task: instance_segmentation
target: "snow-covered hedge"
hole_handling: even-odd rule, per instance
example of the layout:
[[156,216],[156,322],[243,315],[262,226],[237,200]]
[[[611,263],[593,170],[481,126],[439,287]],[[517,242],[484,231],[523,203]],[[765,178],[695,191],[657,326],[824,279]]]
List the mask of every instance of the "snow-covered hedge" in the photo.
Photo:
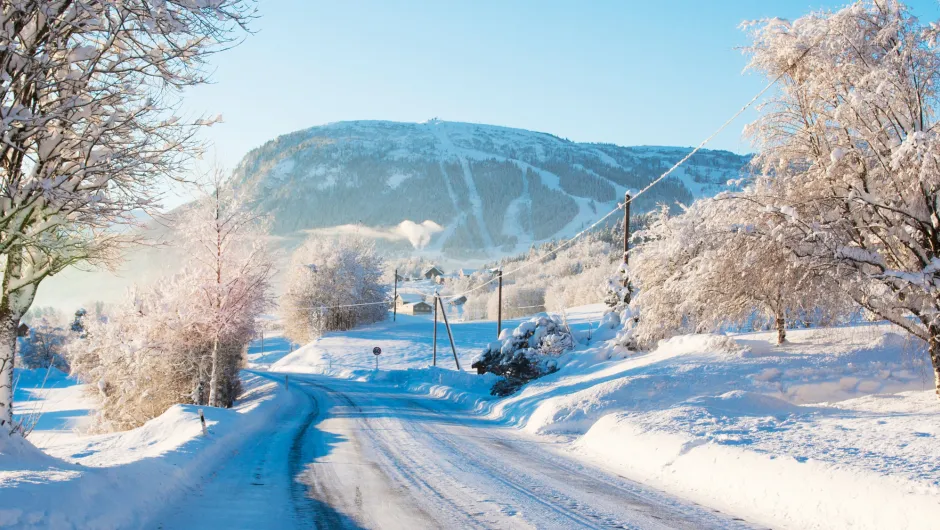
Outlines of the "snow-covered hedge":
[[574,347],[574,340],[567,327],[558,316],[539,316],[524,322],[513,330],[503,330],[498,341],[489,344],[482,354],[474,360],[472,367],[483,373],[489,372],[503,377],[491,390],[491,394],[503,396],[513,393],[530,380],[558,371],[556,357]]

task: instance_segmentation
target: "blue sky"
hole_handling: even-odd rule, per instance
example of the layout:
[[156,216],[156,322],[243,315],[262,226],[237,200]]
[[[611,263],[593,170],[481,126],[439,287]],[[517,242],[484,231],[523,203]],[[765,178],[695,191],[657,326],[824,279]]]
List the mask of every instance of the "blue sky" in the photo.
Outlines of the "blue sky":
[[[363,119],[422,121],[432,118],[493,124],[547,132],[576,141],[609,142],[624,145],[697,145],[764,86],[757,75],[741,74],[747,60],[737,48],[748,42],[738,25],[745,20],[774,16],[792,19],[812,10],[839,7],[846,2],[786,0],[656,1],[369,1],[258,0],[260,17],[254,24],[255,32],[241,46],[213,57],[215,83],[187,93],[185,108],[189,113],[222,114],[226,122],[205,132],[215,146],[210,158],[231,170],[247,151],[278,135],[332,121]],[[708,146],[746,153],[750,147],[741,137],[742,126],[756,115],[749,112]],[[908,4],[922,20],[940,20],[938,0],[919,0]]]

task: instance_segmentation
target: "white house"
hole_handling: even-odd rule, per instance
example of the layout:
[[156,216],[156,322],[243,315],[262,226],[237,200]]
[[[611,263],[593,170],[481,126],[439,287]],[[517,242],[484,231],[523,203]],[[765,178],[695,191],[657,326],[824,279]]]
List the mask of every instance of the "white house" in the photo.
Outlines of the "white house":
[[432,306],[424,301],[424,296],[418,293],[398,293],[395,303],[397,308],[397,312],[404,314],[428,314],[433,310]]

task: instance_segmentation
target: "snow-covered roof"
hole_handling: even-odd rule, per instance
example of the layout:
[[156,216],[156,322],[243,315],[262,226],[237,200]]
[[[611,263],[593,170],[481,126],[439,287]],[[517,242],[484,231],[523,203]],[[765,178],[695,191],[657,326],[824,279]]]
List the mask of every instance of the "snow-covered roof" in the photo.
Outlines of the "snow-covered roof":
[[440,268],[436,266],[432,266],[425,270],[422,274],[425,275],[433,271],[435,271],[439,274],[443,274],[443,272]]
[[398,293],[398,297],[402,302],[404,304],[412,304],[425,301],[424,295],[417,293]]

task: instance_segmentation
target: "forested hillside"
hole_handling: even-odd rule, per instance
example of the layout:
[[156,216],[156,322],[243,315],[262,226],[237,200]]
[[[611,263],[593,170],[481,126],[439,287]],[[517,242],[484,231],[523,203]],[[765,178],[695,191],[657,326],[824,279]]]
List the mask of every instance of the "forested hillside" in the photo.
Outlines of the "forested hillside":
[[[283,135],[248,153],[236,169],[236,181],[241,185],[256,184],[256,208],[273,215],[275,233],[288,236],[309,229],[354,225],[389,231],[394,240],[396,227],[404,221],[434,221],[443,229],[433,233],[428,248],[453,256],[479,256],[496,251],[513,252],[524,250],[536,242],[572,235],[618,202],[626,190],[642,188],[690,151],[679,147],[622,147],[610,144],[576,143],[548,134],[501,127],[432,120],[423,124],[370,121],[340,122]],[[749,157],[723,151],[701,151],[668,179],[637,200],[633,207],[638,214],[660,204],[690,203],[695,198],[711,195],[726,188],[727,181],[738,178]]]

